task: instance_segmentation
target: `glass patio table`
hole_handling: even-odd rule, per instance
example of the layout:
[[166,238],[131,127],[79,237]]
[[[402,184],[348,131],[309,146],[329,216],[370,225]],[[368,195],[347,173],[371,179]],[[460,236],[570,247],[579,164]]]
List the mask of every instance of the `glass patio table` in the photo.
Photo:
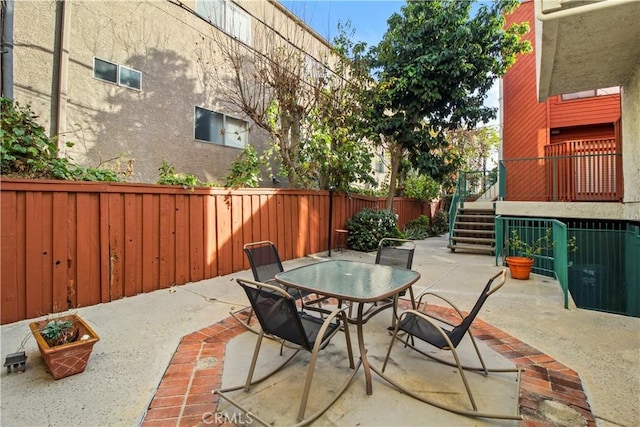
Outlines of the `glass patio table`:
[[349,321],[356,324],[360,356],[365,374],[367,395],[372,394],[371,370],[368,361],[364,342],[363,325],[370,319],[364,317],[364,305],[390,298],[396,302],[398,294],[407,289],[420,278],[420,274],[415,271],[376,264],[372,264],[346,260],[330,260],[302,266],[276,274],[275,280],[284,285],[324,296],[335,298],[340,301],[347,301],[357,304],[357,316]]

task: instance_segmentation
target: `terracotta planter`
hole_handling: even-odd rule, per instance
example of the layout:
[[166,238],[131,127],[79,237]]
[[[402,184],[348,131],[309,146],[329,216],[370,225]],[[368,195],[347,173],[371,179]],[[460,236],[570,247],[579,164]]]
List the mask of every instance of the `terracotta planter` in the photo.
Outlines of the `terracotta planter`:
[[528,280],[534,261],[532,258],[518,257],[507,257],[506,260],[510,270],[511,276],[513,279],[524,280]]
[[[59,320],[68,320],[78,326],[79,332],[77,341],[52,347],[49,346],[40,332],[50,320],[44,320],[30,323],[30,328],[35,338],[44,361],[54,379],[58,379],[83,372],[87,366],[88,360],[94,345],[99,339],[96,333],[80,318],[76,314],[62,317]],[[82,339],[87,334],[88,338]]]

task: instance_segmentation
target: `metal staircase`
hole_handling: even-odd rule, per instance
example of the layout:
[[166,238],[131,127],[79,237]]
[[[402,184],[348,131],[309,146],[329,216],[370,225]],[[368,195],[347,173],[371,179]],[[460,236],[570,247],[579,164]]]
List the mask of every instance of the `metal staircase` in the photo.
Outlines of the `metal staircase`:
[[466,207],[458,209],[453,228],[450,237],[450,243],[447,247],[453,252],[458,251],[484,253],[491,255],[495,255],[495,228],[494,224],[495,216],[495,210],[481,207],[472,207],[474,203],[466,203]]

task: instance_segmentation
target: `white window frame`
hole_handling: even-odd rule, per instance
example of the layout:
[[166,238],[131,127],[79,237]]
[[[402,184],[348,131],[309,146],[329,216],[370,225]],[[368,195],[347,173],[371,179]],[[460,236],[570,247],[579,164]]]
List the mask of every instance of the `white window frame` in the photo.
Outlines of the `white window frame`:
[[620,86],[615,86],[613,87],[595,89],[577,92],[566,94],[561,94],[561,101],[568,101],[587,98],[599,96],[603,96],[615,94],[620,94]]
[[[106,60],[98,57],[94,57],[93,64],[93,78],[105,82],[109,83],[126,88],[138,91],[142,91],[142,72],[138,70],[128,67],[120,65],[111,61]],[[116,81],[104,79],[96,75],[96,61],[100,61],[109,64],[116,66]],[[130,72],[138,73],[139,77],[140,87],[137,87],[122,83],[121,74],[122,70],[126,70]]]
[[251,16],[232,2],[228,0],[196,0],[196,13],[211,24],[219,28],[234,38],[239,40],[244,43],[250,45],[252,36],[251,25],[252,21]]
[[[141,91],[142,89],[142,73],[139,71],[132,68],[120,65],[118,65],[118,85],[124,87],[135,90]],[[126,70],[130,72],[137,73],[139,82],[139,87],[137,87],[122,83],[122,70]]]
[[[214,144],[231,148],[241,149],[245,149],[249,143],[249,123],[245,120],[235,117],[226,115],[222,113],[199,106],[194,106],[194,140],[201,142]],[[209,139],[202,139],[197,137],[196,132],[196,127],[198,123],[198,110],[201,110],[211,114],[211,117],[220,116],[222,120],[222,126],[220,129],[219,135],[212,135],[212,132],[209,132]],[[244,124],[244,130],[240,130],[243,135],[237,132],[227,132],[227,129],[232,126],[232,122],[239,122]],[[234,139],[234,135],[240,135],[240,143],[236,142],[237,138]]]

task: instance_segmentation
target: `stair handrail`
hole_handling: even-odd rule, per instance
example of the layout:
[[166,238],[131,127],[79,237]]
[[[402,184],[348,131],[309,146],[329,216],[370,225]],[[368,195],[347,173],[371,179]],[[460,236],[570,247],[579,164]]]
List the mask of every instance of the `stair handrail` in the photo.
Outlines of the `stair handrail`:
[[455,224],[458,211],[460,207],[466,199],[466,176],[465,172],[460,172],[458,176],[456,187],[454,191],[449,209],[449,245],[453,245],[453,231]]

